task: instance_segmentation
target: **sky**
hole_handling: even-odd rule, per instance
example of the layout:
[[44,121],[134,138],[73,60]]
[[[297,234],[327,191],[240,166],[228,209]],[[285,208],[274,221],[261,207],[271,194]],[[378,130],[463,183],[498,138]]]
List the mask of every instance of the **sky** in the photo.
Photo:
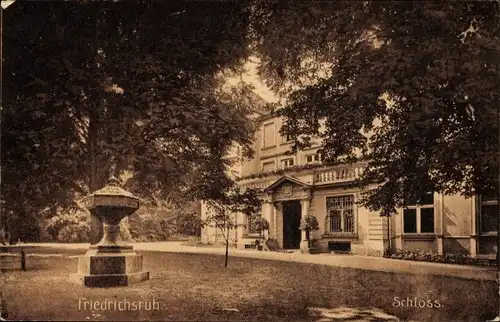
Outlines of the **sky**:
[[5,9],[13,3],[14,3],[15,0],[2,0],[1,2],[1,6],[4,10]]
[[245,66],[246,72],[239,76],[233,77],[228,80],[228,84],[235,84],[241,80],[245,82],[250,83],[255,87],[254,92],[267,102],[277,102],[278,98],[260,79],[257,73],[258,59],[252,55],[248,61]]

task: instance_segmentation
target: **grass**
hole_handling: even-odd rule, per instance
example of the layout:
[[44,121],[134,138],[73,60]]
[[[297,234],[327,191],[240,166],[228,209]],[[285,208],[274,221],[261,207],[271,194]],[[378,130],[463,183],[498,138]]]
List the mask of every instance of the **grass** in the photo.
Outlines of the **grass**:
[[[69,274],[76,271],[77,260],[66,257],[28,257],[27,271],[5,271],[0,278],[0,288],[3,292],[10,320],[110,320],[114,321],[149,320],[197,320],[210,321],[237,320],[280,321],[286,320],[301,321],[311,321],[307,307],[341,307],[376,308],[405,320],[430,321],[482,321],[494,318],[498,291],[494,282],[482,282],[457,278],[389,273],[298,263],[230,257],[228,269],[223,269],[223,255],[175,254],[152,252],[143,252],[145,269],[151,272],[151,280],[124,288],[93,289],[71,284],[68,280]],[[160,305],[162,310],[112,311],[102,311],[78,310],[79,298],[95,301],[114,300],[156,300]],[[440,301],[442,308],[394,307],[394,297]],[[66,250],[57,250],[57,253],[67,255],[82,254],[84,251]],[[55,249],[39,249],[35,252],[56,253]]]

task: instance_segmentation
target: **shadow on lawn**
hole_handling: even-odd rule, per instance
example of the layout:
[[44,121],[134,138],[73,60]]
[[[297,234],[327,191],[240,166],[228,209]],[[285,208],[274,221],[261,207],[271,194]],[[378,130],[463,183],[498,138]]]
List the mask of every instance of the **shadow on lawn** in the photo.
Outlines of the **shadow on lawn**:
[[[51,248],[48,253],[64,253],[63,257],[32,258],[31,267],[38,269],[25,272],[7,272],[0,281],[4,293],[11,319],[46,320],[191,320],[217,321],[228,320],[303,321],[324,320],[327,316],[314,313],[310,308],[359,308],[346,319],[357,317],[368,318],[366,309],[377,308],[386,313],[404,319],[423,321],[480,321],[494,317],[497,295],[495,283],[444,277],[389,273],[298,263],[231,257],[227,270],[223,266],[223,255],[175,254],[152,252],[143,252],[145,269],[152,273],[151,280],[124,288],[91,289],[69,283],[68,276],[76,270],[77,260],[67,255],[83,254],[84,251],[66,250],[62,252]],[[94,301],[157,301],[161,306],[161,310],[97,311],[80,310],[77,306],[82,299]],[[396,297],[400,299],[406,298],[438,301],[442,304],[440,308],[394,306]]]

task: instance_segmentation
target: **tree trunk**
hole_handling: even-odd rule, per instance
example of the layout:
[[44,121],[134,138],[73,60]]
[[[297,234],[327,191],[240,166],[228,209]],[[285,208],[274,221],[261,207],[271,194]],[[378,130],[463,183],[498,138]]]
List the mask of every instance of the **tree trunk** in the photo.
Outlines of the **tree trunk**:
[[[89,187],[90,193],[92,193],[100,188],[97,171],[97,164],[96,151],[95,151],[97,140],[98,132],[97,115],[95,111],[91,111],[89,115],[89,127],[87,141],[88,146],[89,162]],[[89,238],[91,245],[95,245],[102,239],[103,235],[103,224],[101,220],[97,217],[91,214],[91,229],[89,234]]]
[[224,265],[226,269],[228,265],[228,249],[229,245],[228,241],[226,241],[225,254],[225,263]]
[[229,240],[229,231],[227,228],[225,239],[226,243],[225,248],[225,262],[224,267],[227,268],[228,262],[228,256]]
[[388,246],[388,250],[391,250],[392,246],[391,248],[391,241],[390,224],[390,216],[387,216],[387,230]]
[[[497,221],[498,219],[497,226],[497,252],[496,256],[497,274],[497,284],[498,292],[499,296],[497,304],[498,307],[497,318],[500,319],[500,162],[498,162],[497,185],[497,206],[498,216]],[[500,105],[496,105],[498,106],[497,132],[498,130],[498,144],[500,148]]]
[[[10,231],[9,216],[6,214],[5,214],[3,219],[1,223],[0,230],[0,243],[3,244],[7,245],[10,244]],[[6,213],[6,211],[2,211],[1,214],[2,216],[5,212]]]

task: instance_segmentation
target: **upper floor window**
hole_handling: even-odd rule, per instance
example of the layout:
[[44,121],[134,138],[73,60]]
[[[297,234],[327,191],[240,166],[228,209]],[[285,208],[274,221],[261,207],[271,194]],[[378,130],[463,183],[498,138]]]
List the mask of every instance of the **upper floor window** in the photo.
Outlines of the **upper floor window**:
[[498,201],[496,195],[484,195],[479,197],[480,201],[480,229],[481,233],[489,233],[498,231]]
[[289,158],[281,160],[281,168],[285,168],[292,167],[294,164],[294,159],[292,158]]
[[320,162],[321,159],[320,154],[316,153],[317,154],[312,154],[306,155],[306,164],[316,163]]
[[338,233],[336,232],[354,233],[355,229],[354,214],[354,195],[347,195],[343,196],[326,197],[326,206],[327,214],[325,224],[325,233]]
[[429,193],[424,196],[416,200],[412,200],[403,210],[403,223],[404,233],[434,233],[435,218],[434,199],[434,193]]
[[275,170],[275,163],[274,161],[270,161],[268,162],[264,162],[262,165],[262,171],[264,172],[271,171]]
[[290,135],[286,134],[287,135],[281,135],[281,143],[287,143],[292,141],[292,139]]
[[263,148],[271,147],[276,145],[275,138],[275,125],[272,121],[271,123],[264,124],[263,129]]

